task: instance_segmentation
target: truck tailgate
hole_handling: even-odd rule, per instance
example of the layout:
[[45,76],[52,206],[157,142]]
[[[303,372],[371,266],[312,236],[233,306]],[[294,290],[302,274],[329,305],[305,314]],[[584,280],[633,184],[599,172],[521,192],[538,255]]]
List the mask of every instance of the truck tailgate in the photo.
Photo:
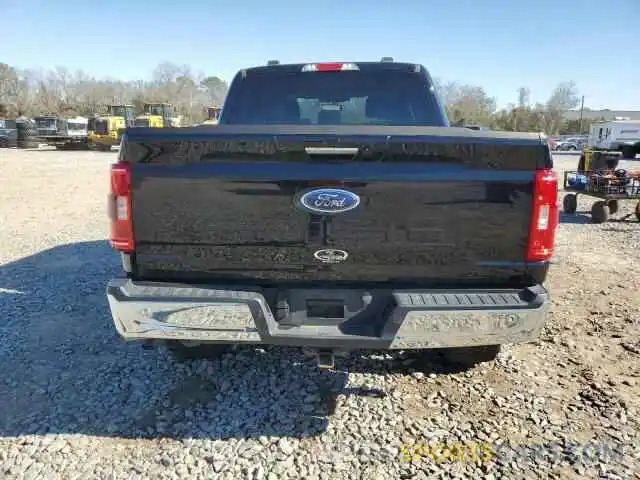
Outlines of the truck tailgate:
[[[541,282],[526,260],[535,169],[548,168],[552,162],[546,145],[535,135],[480,132],[454,128],[370,127],[239,127],[218,126],[176,130],[139,128],[128,132],[120,157],[131,164],[133,225],[135,242],[134,276],[141,279],[186,281],[205,280],[250,280],[261,284],[299,282],[391,282],[421,285],[509,285]],[[323,188],[338,188],[356,195],[360,202],[352,210],[333,214],[305,210],[300,198],[303,193]],[[322,150],[333,146],[344,150]]]

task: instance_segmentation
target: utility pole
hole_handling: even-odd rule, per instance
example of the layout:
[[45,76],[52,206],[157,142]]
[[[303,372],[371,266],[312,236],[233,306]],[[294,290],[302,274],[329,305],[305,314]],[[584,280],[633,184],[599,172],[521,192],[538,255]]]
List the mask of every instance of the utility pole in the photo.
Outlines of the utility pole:
[[584,94],[581,98],[580,116],[579,123],[579,130],[578,134],[581,135],[582,133],[583,118],[584,102]]

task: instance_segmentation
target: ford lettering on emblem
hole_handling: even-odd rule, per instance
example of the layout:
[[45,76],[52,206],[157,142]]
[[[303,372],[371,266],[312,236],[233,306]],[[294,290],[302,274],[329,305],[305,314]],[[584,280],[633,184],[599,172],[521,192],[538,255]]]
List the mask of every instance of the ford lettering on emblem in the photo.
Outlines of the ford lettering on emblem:
[[299,202],[304,209],[312,213],[329,215],[343,213],[355,209],[360,203],[360,197],[356,194],[347,190],[332,188],[320,188],[308,191],[301,196]]
[[332,264],[339,263],[346,260],[348,258],[348,254],[345,250],[329,249],[322,249],[324,250],[319,250],[314,253],[314,257],[324,263]]

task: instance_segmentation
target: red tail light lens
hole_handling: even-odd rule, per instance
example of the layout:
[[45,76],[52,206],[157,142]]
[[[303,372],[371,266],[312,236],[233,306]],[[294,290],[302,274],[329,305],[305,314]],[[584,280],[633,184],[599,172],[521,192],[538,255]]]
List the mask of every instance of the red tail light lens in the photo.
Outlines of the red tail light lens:
[[131,183],[131,175],[130,164],[123,162],[119,162],[112,165],[110,174],[111,186],[109,197],[110,239],[111,244],[114,249],[124,253],[131,253],[134,249],[134,242],[132,216]]
[[559,219],[559,211],[557,203],[558,191],[558,179],[553,169],[536,170],[533,191],[532,213],[526,257],[527,262],[547,261],[552,257],[555,241],[555,234]]

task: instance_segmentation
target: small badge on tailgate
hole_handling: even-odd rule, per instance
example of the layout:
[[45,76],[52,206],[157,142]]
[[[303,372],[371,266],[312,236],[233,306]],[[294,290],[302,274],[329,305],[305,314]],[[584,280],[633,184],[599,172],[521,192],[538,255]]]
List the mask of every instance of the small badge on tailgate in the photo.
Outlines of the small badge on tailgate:
[[331,249],[323,249],[315,252],[314,255],[315,258],[323,263],[332,264],[339,263],[344,261],[348,258],[348,254],[345,250]]
[[360,197],[356,194],[347,190],[334,188],[319,188],[305,192],[299,199],[300,206],[309,212],[317,214],[323,214],[327,215],[343,213],[357,208],[360,203]]

